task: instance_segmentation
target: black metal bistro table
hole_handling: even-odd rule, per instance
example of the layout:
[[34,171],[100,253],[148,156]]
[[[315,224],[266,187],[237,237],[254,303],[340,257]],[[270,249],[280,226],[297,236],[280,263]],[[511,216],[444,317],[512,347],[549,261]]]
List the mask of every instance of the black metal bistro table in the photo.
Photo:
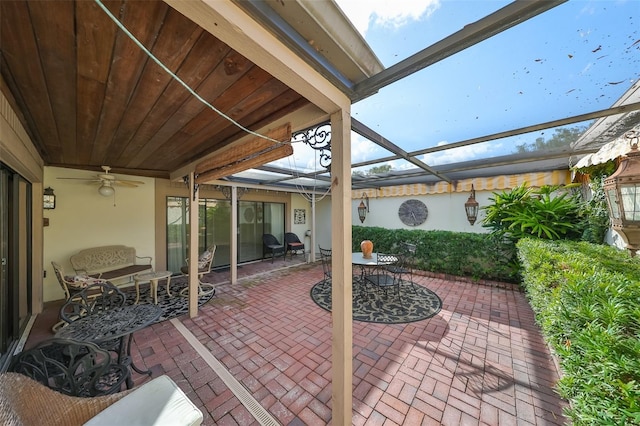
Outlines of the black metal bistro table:
[[[141,374],[151,374],[151,370],[142,370],[133,364],[131,357],[131,344],[133,333],[146,327],[158,319],[162,312],[161,308],[153,304],[143,304],[141,305],[130,305],[119,307],[84,317],[70,323],[58,331],[55,336],[57,337],[96,343],[118,338],[120,342],[118,352],[118,363],[129,366]],[[126,384],[130,389],[134,384],[130,373]]]

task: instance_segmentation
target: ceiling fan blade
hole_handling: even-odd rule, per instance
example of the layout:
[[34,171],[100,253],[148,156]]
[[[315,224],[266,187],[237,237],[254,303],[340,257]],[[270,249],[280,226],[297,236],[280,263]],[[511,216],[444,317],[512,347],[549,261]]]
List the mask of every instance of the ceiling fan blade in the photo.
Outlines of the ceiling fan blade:
[[97,182],[101,181],[99,179],[87,178],[82,178],[64,177],[57,177],[57,179],[72,180],[80,180],[92,182]]
[[141,181],[131,180],[118,179],[115,181],[119,182],[123,182],[130,183],[138,185],[142,185],[145,183]]
[[117,186],[132,187],[137,187],[138,185],[129,181],[119,181],[117,180],[112,183]]

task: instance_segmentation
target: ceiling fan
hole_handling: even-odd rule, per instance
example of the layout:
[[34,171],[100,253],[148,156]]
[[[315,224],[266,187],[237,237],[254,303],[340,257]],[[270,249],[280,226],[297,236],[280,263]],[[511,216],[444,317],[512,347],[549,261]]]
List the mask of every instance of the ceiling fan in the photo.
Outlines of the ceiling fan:
[[101,166],[104,172],[104,173],[97,174],[95,178],[73,178],[57,177],[61,179],[84,180],[90,183],[99,183],[100,185],[98,190],[99,194],[106,197],[114,194],[115,190],[112,186],[136,187],[145,183],[141,181],[118,179],[115,175],[110,173],[111,167],[109,166]]

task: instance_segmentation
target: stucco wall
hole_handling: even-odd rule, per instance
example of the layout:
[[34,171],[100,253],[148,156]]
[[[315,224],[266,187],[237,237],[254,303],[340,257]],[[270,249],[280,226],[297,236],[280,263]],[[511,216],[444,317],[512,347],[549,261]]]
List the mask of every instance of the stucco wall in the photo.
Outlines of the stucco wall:
[[[305,245],[305,252],[310,251],[310,238],[305,236],[306,231],[312,229],[312,218],[311,203],[306,198],[299,194],[292,194],[291,199],[290,210],[288,213],[287,219],[291,225],[290,231],[296,234]],[[295,209],[304,210],[304,223],[298,224],[295,223]]]
[[46,273],[43,289],[45,301],[57,300],[63,298],[63,293],[56,279],[50,261],[57,261],[69,276],[74,272],[69,261],[70,256],[82,249],[99,246],[118,244],[134,247],[139,256],[152,256],[155,264],[154,193],[154,179],[116,174],[121,178],[141,181],[145,183],[136,188],[116,187],[115,197],[104,197],[98,194],[98,184],[78,180],[58,179],[58,177],[93,178],[98,172],[51,167],[44,167],[44,185],[52,187],[56,195],[56,209],[46,210],[44,216],[49,219],[49,226],[44,228],[44,266]]
[[[480,206],[478,217],[475,225],[471,226],[467,220],[464,205],[471,194],[466,192],[379,198],[369,198],[369,211],[364,222],[360,222],[357,209],[361,199],[352,199],[352,224],[371,227],[381,227],[391,229],[406,229],[443,230],[461,232],[488,232],[480,224],[485,213],[480,209],[489,204],[488,198],[493,196],[491,191],[476,191],[476,199]],[[417,199],[421,201],[427,206],[428,214],[426,221],[419,226],[407,226],[400,219],[398,215],[398,209],[403,202],[410,199]]]

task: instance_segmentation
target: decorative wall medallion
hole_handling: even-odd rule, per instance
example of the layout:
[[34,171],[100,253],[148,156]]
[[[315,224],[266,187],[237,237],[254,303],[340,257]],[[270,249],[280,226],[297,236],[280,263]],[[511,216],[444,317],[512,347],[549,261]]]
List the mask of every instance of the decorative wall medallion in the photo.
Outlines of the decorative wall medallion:
[[306,210],[304,209],[294,209],[294,224],[305,224],[306,222]]
[[247,222],[248,223],[252,223],[255,217],[253,208],[250,207],[244,210],[244,217]]
[[409,226],[416,226],[421,224],[425,222],[427,218],[428,214],[428,210],[426,205],[422,201],[415,199],[411,199],[406,201],[401,204],[398,210],[398,215],[403,223]]

